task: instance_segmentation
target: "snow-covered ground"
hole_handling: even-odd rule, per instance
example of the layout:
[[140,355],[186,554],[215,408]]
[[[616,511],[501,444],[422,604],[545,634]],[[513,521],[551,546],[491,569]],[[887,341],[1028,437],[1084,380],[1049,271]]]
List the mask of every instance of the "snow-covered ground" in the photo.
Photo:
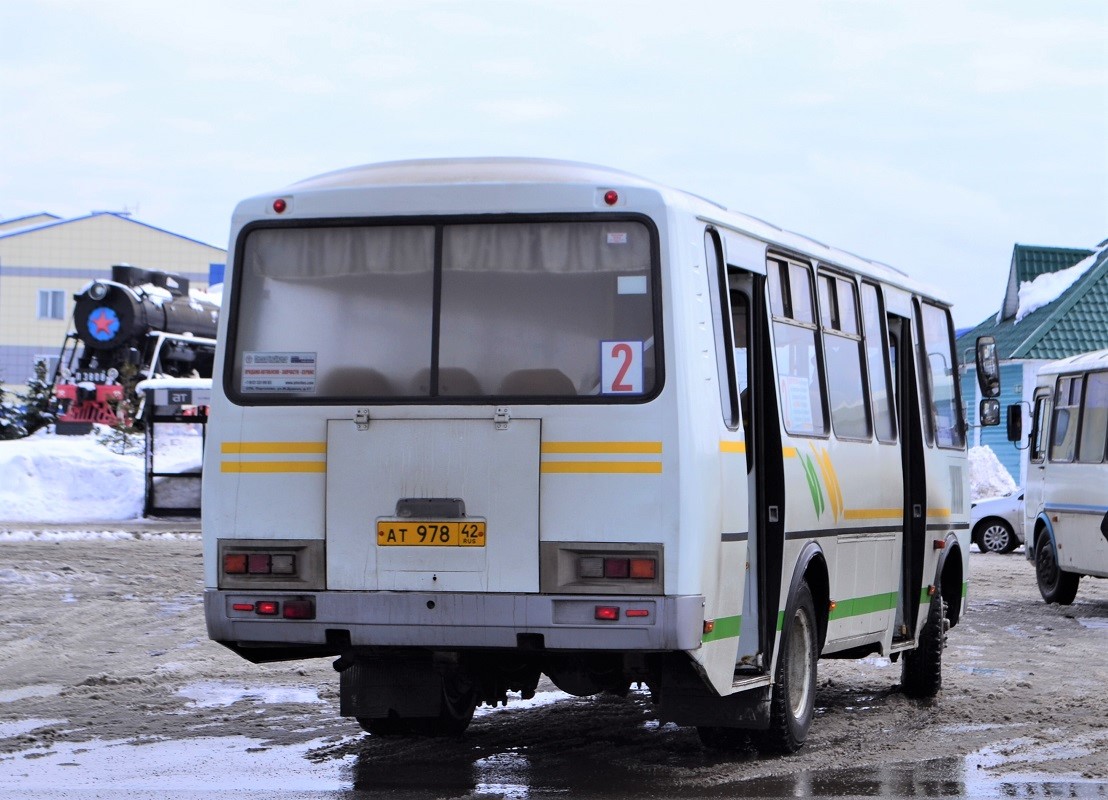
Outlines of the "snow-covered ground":
[[[141,436],[134,438],[135,445],[120,453],[124,448],[107,440],[107,429],[99,428],[85,436],[59,436],[44,429],[25,439],[0,442],[0,521],[28,524],[122,522],[140,519],[143,515],[145,495],[145,443]],[[154,471],[168,473],[198,472],[202,461],[200,426],[191,424],[159,424],[156,440]],[[159,497],[159,505],[174,505]]]
[[[145,464],[141,445],[130,454],[120,454],[101,442],[106,431],[100,430],[85,436],[58,436],[45,430],[25,439],[0,442],[0,522],[46,523],[123,522],[142,518],[145,493]],[[201,460],[199,425],[168,426],[162,425],[156,438],[155,470],[159,472],[199,471]],[[1012,479],[989,447],[974,447],[969,451],[971,499],[1001,495],[1016,488]]]

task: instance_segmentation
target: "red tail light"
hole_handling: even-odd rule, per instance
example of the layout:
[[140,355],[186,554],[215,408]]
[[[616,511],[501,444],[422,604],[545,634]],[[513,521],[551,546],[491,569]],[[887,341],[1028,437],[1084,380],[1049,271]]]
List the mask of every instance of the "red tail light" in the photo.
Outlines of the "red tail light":
[[288,600],[284,602],[283,611],[283,617],[286,619],[291,619],[310,620],[315,618],[314,607],[314,602],[311,600]]
[[628,578],[630,573],[630,560],[626,558],[604,558],[604,578],[617,579]]
[[243,553],[224,554],[223,565],[223,569],[226,574],[245,574],[247,571],[247,555]]
[[261,600],[255,603],[255,613],[259,615],[272,616],[276,616],[278,613],[280,604],[276,601]]
[[630,561],[630,578],[635,579],[646,579],[651,580],[655,578],[656,574],[656,561],[651,558],[632,558]]
[[247,570],[250,574],[269,574],[271,571],[271,556],[266,553],[252,553],[248,555],[247,561],[248,565]]
[[600,620],[605,620],[614,621],[619,619],[619,606],[597,606],[595,609],[595,619]]

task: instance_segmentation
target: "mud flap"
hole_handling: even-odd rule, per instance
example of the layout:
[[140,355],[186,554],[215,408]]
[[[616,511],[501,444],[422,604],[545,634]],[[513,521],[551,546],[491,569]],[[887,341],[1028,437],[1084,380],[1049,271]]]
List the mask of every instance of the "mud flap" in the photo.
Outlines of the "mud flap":
[[714,691],[699,674],[691,660],[685,654],[670,654],[658,665],[660,674],[650,685],[654,693],[658,718],[664,722],[672,722],[681,726],[704,726],[760,730],[768,728],[771,711],[769,685],[721,696]]
[[393,712],[397,717],[408,718],[437,717],[442,707],[442,676],[428,660],[420,659],[356,660],[340,672],[340,715],[346,717],[386,718]]

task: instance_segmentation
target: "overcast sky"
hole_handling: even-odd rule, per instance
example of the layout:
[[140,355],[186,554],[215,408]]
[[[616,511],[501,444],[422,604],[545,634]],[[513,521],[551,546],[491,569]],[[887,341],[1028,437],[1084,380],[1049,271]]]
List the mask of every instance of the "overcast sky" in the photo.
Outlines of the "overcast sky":
[[1090,248],[1108,236],[1108,2],[827,0],[823,2],[636,2],[491,0],[374,2],[156,2],[28,0],[0,5],[0,219],[46,210],[67,217],[95,210],[130,210],[142,221],[226,248],[230,215],[237,200],[343,166],[416,157],[499,155],[553,157],[608,165],[690,191],[860,255],[884,261],[945,290],[959,326],[976,323],[999,307],[1014,243]]

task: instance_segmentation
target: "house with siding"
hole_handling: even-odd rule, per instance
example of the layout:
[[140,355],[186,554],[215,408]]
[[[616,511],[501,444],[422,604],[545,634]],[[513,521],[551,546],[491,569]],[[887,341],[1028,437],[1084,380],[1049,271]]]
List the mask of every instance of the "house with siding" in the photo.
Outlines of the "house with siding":
[[0,219],[0,379],[6,392],[21,392],[34,373],[34,362],[41,360],[51,366],[56,362],[66,334],[70,329],[75,295],[94,279],[110,279],[112,265],[125,264],[180,274],[197,286],[209,285],[212,274],[221,276],[226,250],[143,223],[122,212],[96,212],[68,219],[47,212],[10,219]]
[[1038,369],[1046,362],[1108,347],[1108,239],[1090,250],[1015,244],[1005,293],[1000,311],[958,337],[957,344],[966,366],[960,381],[970,426],[969,445],[989,445],[1020,486],[1025,484],[1027,464],[1026,451],[1007,441],[1005,427],[982,428],[976,425],[980,398],[973,362],[973,346],[979,336],[994,336],[1001,365],[1001,407],[1023,402],[1024,432],[1030,428],[1029,406]]

